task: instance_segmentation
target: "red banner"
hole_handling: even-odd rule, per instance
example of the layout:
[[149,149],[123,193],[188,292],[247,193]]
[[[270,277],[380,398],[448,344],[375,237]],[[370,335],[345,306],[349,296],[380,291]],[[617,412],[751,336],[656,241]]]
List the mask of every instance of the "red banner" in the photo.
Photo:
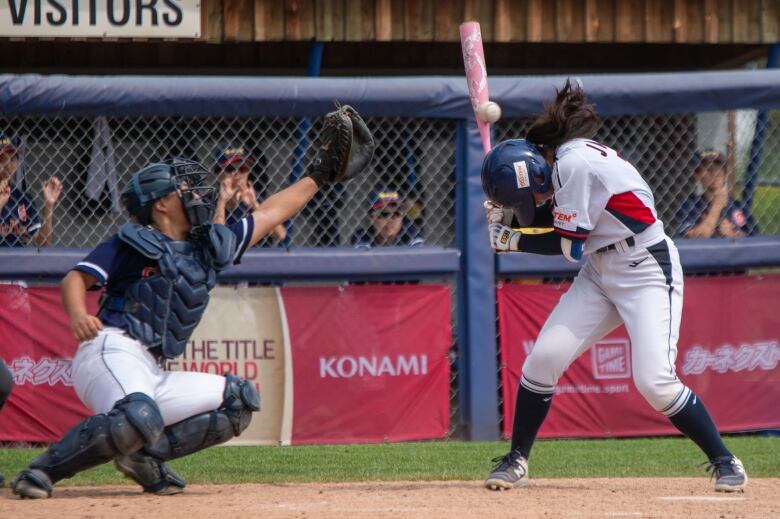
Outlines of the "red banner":
[[[11,371],[14,379],[14,386],[11,396],[0,414],[0,441],[50,441],[57,438],[89,413],[76,396],[72,388],[71,373],[71,360],[77,348],[77,344],[70,331],[69,321],[61,306],[59,287],[42,287],[28,288],[14,284],[0,284],[0,354]],[[88,303],[93,311],[96,307],[97,293],[90,293]]]
[[[763,276],[686,277],[682,323],[678,345],[677,370],[679,377],[705,402],[721,432],[780,428],[780,367],[780,319],[775,302],[780,291],[780,275]],[[634,387],[631,378],[631,344],[625,329],[621,326],[586,352],[570,366],[558,383],[554,404],[540,432],[540,437],[606,437],[669,434],[678,432],[663,415],[654,411]],[[511,436],[517,385],[523,363],[547,317],[569,285],[542,285],[506,284],[498,288],[498,303],[504,410],[504,435]]]
[[[305,287],[281,289],[284,311],[280,313],[275,291],[260,286],[240,290],[216,291],[206,317],[194,336],[186,357],[171,367],[181,369],[184,362],[200,370],[215,372],[239,370],[238,374],[245,377],[248,364],[255,368],[253,381],[260,386],[264,420],[253,424],[241,441],[275,438],[296,443],[340,443],[393,441],[444,437],[449,429],[449,353],[451,345],[450,289],[445,285],[362,285],[341,287]],[[12,372],[16,386],[0,417],[0,441],[53,441],[90,412],[78,400],[71,382],[71,359],[77,349],[56,287],[31,287],[0,284],[0,337],[2,341],[2,356]],[[212,322],[224,322],[225,311],[241,319],[233,327],[221,328]],[[292,394],[292,432],[288,426],[287,397]],[[97,293],[90,293],[89,306],[95,312]],[[234,352],[253,352],[251,362]],[[218,356],[227,347],[230,362]],[[272,431],[259,430],[272,420]],[[283,361],[289,349],[291,362]],[[269,367],[274,361],[282,368]],[[207,352],[209,361],[201,357]]]
[[358,286],[307,288],[283,288],[282,292],[293,352],[294,389],[292,443],[352,443],[408,440],[445,437],[449,428],[449,353],[451,345],[450,291],[446,285],[366,285]]

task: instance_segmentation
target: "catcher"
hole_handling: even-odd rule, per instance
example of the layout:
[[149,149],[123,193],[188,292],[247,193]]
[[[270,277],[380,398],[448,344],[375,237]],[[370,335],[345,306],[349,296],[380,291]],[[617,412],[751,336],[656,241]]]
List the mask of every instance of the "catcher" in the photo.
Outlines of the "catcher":
[[[217,273],[240,261],[243,252],[281,223],[296,214],[325,183],[347,180],[362,173],[373,156],[374,141],[359,113],[346,105],[325,116],[321,144],[306,177],[274,195],[250,215],[228,227],[210,222],[215,188],[203,184],[210,174],[200,163],[178,159],[150,164],[134,174],[121,197],[133,221],[122,226],[117,234],[101,244],[67,274],[62,283],[63,301],[75,338],[81,342],[72,364],[74,387],[81,401],[96,413],[75,426],[21,471],[12,484],[13,493],[23,498],[50,498],[54,483],[112,459],[121,472],[141,485],[145,492],[168,496],[182,491],[186,482],[164,463],[226,441],[242,433],[261,404],[254,385],[238,377],[195,372],[163,372],[160,361],[181,356],[209,301],[208,291],[215,286]],[[86,290],[106,287],[97,316],[87,314]]]

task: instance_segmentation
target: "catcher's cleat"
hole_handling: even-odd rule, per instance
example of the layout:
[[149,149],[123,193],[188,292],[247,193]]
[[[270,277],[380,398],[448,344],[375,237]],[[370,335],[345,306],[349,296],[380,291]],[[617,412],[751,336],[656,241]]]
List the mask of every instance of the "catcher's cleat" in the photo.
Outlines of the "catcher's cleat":
[[143,487],[144,492],[159,495],[174,495],[183,492],[186,482],[178,473],[163,463],[151,457],[138,453],[128,456],[121,456],[114,460],[118,470],[128,478],[133,480]]
[[38,499],[51,497],[53,487],[50,478],[42,471],[38,469],[26,469],[21,471],[11,483],[12,492],[22,498]]
[[742,462],[737,458],[733,456],[723,456],[711,460],[708,464],[707,471],[711,471],[715,481],[714,490],[720,492],[743,492],[747,484],[748,478]]
[[508,490],[517,487],[524,487],[528,486],[528,464],[526,459],[516,451],[512,451],[505,456],[495,458],[491,461],[497,464],[485,480],[485,487],[491,490]]

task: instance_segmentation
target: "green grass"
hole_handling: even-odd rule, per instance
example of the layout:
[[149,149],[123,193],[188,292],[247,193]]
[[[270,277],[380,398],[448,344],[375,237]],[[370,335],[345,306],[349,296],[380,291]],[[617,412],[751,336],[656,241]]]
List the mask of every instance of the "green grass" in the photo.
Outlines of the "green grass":
[[[374,480],[477,480],[483,478],[491,467],[491,459],[508,451],[507,442],[444,442],[343,446],[257,447],[214,448],[171,463],[190,483],[235,483],[332,482]],[[534,449],[531,470],[534,477],[558,478],[571,477],[639,477],[704,476],[703,456],[691,442],[680,438],[651,438],[623,440],[561,440],[539,441]],[[780,477],[780,437],[732,436],[726,439],[727,445],[745,462],[750,477]],[[109,464],[82,473],[67,483],[78,485],[113,484],[128,482]],[[23,467],[40,449],[7,449],[0,449],[0,471],[10,477]]]
[[758,186],[754,198],[752,213],[756,219],[760,234],[765,235],[776,235],[780,234],[780,187],[770,186]]

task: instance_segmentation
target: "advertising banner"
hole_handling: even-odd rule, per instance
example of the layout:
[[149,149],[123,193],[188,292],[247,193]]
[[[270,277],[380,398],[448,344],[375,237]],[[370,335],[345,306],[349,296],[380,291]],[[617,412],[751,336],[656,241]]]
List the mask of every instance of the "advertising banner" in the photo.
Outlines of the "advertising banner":
[[[68,319],[61,305],[59,287],[39,287],[29,288],[19,283],[2,283],[0,287],[0,354],[12,373],[14,384],[11,396],[0,413],[0,441],[50,441],[58,438],[73,425],[91,413],[81,404],[72,387],[71,370],[71,360],[77,349],[77,342],[72,336]],[[88,293],[88,306],[93,313],[97,307],[97,293]]]
[[[245,432],[231,443],[246,444],[375,442],[444,437],[449,429],[449,411],[451,327],[450,292],[447,285],[371,285],[280,288],[233,285],[215,287],[207,310],[181,357],[165,362],[168,370],[234,373],[253,382],[259,390],[262,408]],[[0,416],[0,441],[53,441],[90,413],[78,400],[72,387],[71,360],[78,348],[61,305],[59,287],[27,287],[17,284],[0,284],[0,353],[13,373],[15,387]],[[89,292],[89,309],[96,312],[97,292]]]
[[[684,302],[676,367],[679,378],[704,401],[721,431],[740,431],[780,427],[780,407],[775,404],[780,398],[780,315],[775,310],[775,302],[780,289],[780,275],[761,276],[688,277],[685,281]],[[664,416],[654,411],[632,384],[632,371],[642,367],[631,365],[632,344],[625,329],[622,325],[575,360],[558,382],[552,408],[540,432],[539,437],[608,437],[669,434],[677,432]],[[497,289],[500,338],[502,393],[504,404],[504,435],[510,436],[514,415],[514,403],[522,365],[547,317],[570,284],[504,284]]]
[[254,414],[250,426],[237,438],[230,441],[235,444],[289,444],[290,438],[291,410],[290,391],[285,391],[287,382],[292,382],[286,375],[286,364],[290,362],[290,347],[285,338],[280,311],[280,295],[277,287],[250,287],[244,284],[218,286],[212,290],[209,306],[182,356],[166,363],[168,370],[196,371],[220,374],[231,373],[255,383],[261,400],[261,411]]
[[449,390],[451,334],[450,287],[439,285],[367,285],[362,286],[282,288],[293,350],[294,396],[293,443],[355,443],[444,438],[449,430]]

